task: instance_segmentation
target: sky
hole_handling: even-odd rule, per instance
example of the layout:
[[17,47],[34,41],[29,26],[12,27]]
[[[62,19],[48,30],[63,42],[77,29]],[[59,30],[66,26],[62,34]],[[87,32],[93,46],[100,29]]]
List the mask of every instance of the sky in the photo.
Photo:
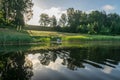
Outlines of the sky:
[[33,8],[33,16],[30,21],[29,20],[27,24],[34,25],[39,25],[40,14],[45,13],[46,13],[51,17],[53,15],[55,15],[57,19],[59,19],[62,13],[66,13],[66,9],[71,8],[78,9],[84,11],[88,13],[95,10],[103,11],[103,10],[107,12],[108,13],[115,13],[120,14],[120,0],[33,0],[34,5]]

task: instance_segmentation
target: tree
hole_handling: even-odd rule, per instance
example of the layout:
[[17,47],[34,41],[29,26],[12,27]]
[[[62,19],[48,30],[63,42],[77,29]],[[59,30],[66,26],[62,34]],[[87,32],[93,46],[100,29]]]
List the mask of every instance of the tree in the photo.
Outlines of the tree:
[[40,16],[40,22],[39,20],[40,26],[48,27],[47,26],[49,25],[50,19],[48,15],[49,14],[42,13]]
[[67,13],[68,21],[68,25],[70,28],[71,32],[76,32],[77,25],[78,27],[80,24],[80,19],[82,11],[78,10],[74,10],[74,8],[69,8],[68,10],[67,8]]
[[55,16],[53,15],[50,19],[50,26],[52,27],[56,27],[57,24],[57,20]]
[[63,27],[65,27],[67,23],[67,17],[65,13],[64,12],[61,16],[60,20],[59,21],[59,25]]
[[0,0],[0,11],[2,8],[2,0]]
[[74,19],[74,8],[70,8],[68,9],[67,10],[68,23],[68,26],[72,27],[71,26],[73,25]]
[[83,24],[78,26],[77,27],[76,29],[77,33],[87,33],[88,32],[88,28],[87,25]]
[[88,30],[88,34],[95,34],[96,33],[94,29],[94,28],[96,24],[97,23],[92,23],[94,24],[88,24],[87,26]]
[[0,11],[0,28],[2,25],[2,28],[5,22],[3,15],[3,13],[4,12]]
[[[15,22],[20,23],[16,25],[23,26],[25,22],[24,15],[26,15],[31,14],[32,16],[32,8],[33,5],[32,0],[16,0],[15,4],[14,9],[16,12]],[[29,20],[31,17],[31,16],[27,17],[29,16],[25,17]],[[16,6],[18,7],[15,7]],[[19,16],[19,17],[18,18],[18,16]]]
[[18,27],[17,26],[17,30],[21,30],[21,26],[24,26],[25,25],[24,18],[23,14],[20,12],[19,11],[16,15],[15,19],[15,23]]
[[87,25],[88,23],[88,14],[84,13],[86,12],[81,12],[80,17],[80,25]]
[[103,10],[103,12],[96,11],[92,11],[89,15],[89,23],[91,24],[96,23],[93,25],[95,25],[94,29],[95,27],[95,32],[100,33],[101,29],[101,27],[105,25],[106,19],[106,14]]
[[113,34],[120,34],[120,16],[118,14],[114,13],[110,13],[109,15],[108,13],[108,23],[107,23],[110,27],[110,33]]
[[[24,15],[25,16],[29,14],[30,15],[31,14],[32,16],[32,9],[33,5],[32,0],[2,0],[2,5],[3,3],[2,8],[3,12],[5,21],[8,22],[14,22],[15,25],[20,27],[21,25],[22,27],[25,21],[25,19]],[[30,20],[31,16],[28,17],[25,17],[27,18],[26,20],[28,20],[29,17]],[[17,16],[21,15],[20,16],[20,17]],[[21,21],[22,20],[24,21]]]

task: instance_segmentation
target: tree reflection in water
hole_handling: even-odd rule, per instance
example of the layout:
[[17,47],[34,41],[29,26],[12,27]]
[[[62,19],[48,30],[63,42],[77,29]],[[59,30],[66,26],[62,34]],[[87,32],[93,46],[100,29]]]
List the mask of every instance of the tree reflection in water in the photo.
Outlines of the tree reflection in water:
[[63,60],[62,65],[68,66],[67,67],[68,69],[73,70],[77,70],[77,68],[82,68],[86,67],[84,65],[84,63],[89,64],[97,68],[99,68],[103,69],[104,64],[105,65],[115,68],[115,65],[119,65],[118,64],[120,60],[119,55],[120,57],[120,54],[118,54],[119,50],[118,52],[119,48],[114,48],[110,47],[112,48],[98,47],[89,47],[87,48],[76,48],[64,49],[49,51],[44,52],[40,55],[38,59],[39,59],[41,64],[44,65],[48,66],[50,63],[51,62],[55,62],[57,58],[59,58]]
[[47,67],[50,63],[51,62],[55,62],[58,57],[62,59],[63,59],[63,60],[62,64],[65,65],[67,65],[68,68],[72,70],[74,70],[76,66],[74,65],[75,59],[70,58],[69,54],[70,56],[70,53],[68,52],[66,52],[64,51],[65,52],[61,51],[63,52],[57,51],[54,52],[53,50],[53,52],[51,51],[48,52],[44,53],[39,56],[40,63],[43,65],[47,65]]
[[49,65],[50,62],[52,62],[50,61],[55,62],[56,58],[57,60],[57,55],[53,52],[49,51],[48,53],[41,54],[41,56],[39,56],[39,61],[40,59],[41,64],[45,65]]
[[1,65],[2,65],[4,66],[0,68],[1,78],[0,80],[30,80],[31,76],[33,76],[32,68],[32,64],[30,60],[29,62],[29,60],[25,58],[25,54],[23,52],[19,51],[15,53],[10,53],[6,55],[2,55],[0,58]]

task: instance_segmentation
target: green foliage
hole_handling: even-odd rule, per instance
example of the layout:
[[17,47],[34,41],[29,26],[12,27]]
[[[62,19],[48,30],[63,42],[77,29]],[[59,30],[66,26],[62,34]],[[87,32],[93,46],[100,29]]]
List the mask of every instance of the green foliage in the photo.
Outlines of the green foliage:
[[31,36],[33,40],[33,42],[37,43],[38,42],[50,42],[50,38],[45,36]]
[[87,26],[88,30],[88,34],[95,34],[96,33],[94,29],[95,25],[96,24],[88,24]]
[[63,13],[61,16],[60,21],[59,19],[59,24],[61,27],[65,27],[67,23],[67,15]]
[[50,26],[52,27],[56,27],[57,24],[57,20],[55,16],[53,15],[50,19]]
[[110,29],[104,26],[102,26],[101,29],[100,33],[102,34],[109,35],[110,33]]
[[82,12],[83,11],[78,10],[74,10],[74,8],[70,8],[66,10],[68,11],[67,12],[68,22],[67,21],[69,28],[70,26],[70,31],[72,32],[76,32],[77,25],[78,27],[80,24],[80,20]]
[[50,20],[48,14],[43,13],[43,14],[40,15],[40,22],[39,20],[40,26],[45,26],[46,28],[49,24]]
[[[119,35],[120,33],[120,15],[119,15],[115,13],[106,14],[106,12],[104,11],[92,11],[92,12],[88,14],[79,10],[75,10],[74,8],[70,8],[68,9],[67,10],[67,14],[62,14],[60,19],[59,20],[58,26],[54,28],[56,29],[53,30],[64,32],[79,33],[95,34],[99,34],[114,35]],[[55,22],[56,25],[56,20],[54,19],[53,18],[52,23]],[[49,20],[47,19],[43,21],[47,22]],[[54,26],[52,25],[54,24],[50,25],[50,23],[47,24],[51,26]],[[41,22],[41,24],[45,24],[43,23],[45,22]],[[42,25],[44,26],[46,25]]]
[[81,25],[77,27],[76,31],[80,33],[86,33],[88,30],[87,25]]
[[3,17],[3,13],[4,12],[0,11],[0,27],[3,27],[5,23],[5,21]]
[[[3,17],[2,18],[0,16],[0,22],[1,20],[2,19],[3,22],[2,23],[0,23],[1,24],[5,23],[4,24],[4,26],[6,26],[15,25],[19,27],[22,26],[26,25],[25,24],[25,20],[27,21],[30,20],[31,16],[32,18],[32,10],[31,10],[33,5],[32,0],[2,0],[1,3],[0,7],[0,11],[2,11],[2,15]],[[25,15],[25,19],[24,17],[23,15]],[[1,12],[0,14],[1,16]]]
[[40,15],[40,21],[39,19],[40,26],[47,27],[51,26],[52,27],[56,27],[57,25],[57,20],[55,16],[54,15],[51,17],[48,16],[50,15],[43,13]]

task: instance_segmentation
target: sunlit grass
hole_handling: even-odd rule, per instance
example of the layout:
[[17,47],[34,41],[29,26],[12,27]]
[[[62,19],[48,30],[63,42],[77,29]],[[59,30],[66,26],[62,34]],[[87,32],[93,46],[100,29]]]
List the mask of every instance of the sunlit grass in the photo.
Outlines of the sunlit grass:
[[89,37],[81,35],[77,36],[67,36],[63,38],[63,40],[68,41],[78,41],[83,40],[87,40]]
[[[35,30],[27,30],[27,31],[31,36],[77,36],[77,35],[81,35],[81,34],[78,34],[78,33],[64,33],[64,32],[54,32],[54,31],[35,31]],[[82,35],[83,35],[83,34]]]
[[28,33],[32,36],[37,36],[42,37],[40,36],[44,37],[43,36],[48,38],[49,37],[62,37],[60,38],[64,41],[85,41],[83,40],[88,41],[88,40],[91,41],[95,40],[96,41],[101,41],[99,40],[104,41],[105,40],[106,42],[106,40],[110,41],[114,40],[112,41],[116,40],[119,41],[120,40],[120,36],[115,36],[101,35],[92,35],[84,34],[74,33],[70,33],[56,32],[44,31],[40,31],[28,30]]
[[32,36],[59,36],[61,35],[57,33],[59,32],[54,32],[44,31],[40,31],[28,30],[27,32]]
[[86,34],[72,33],[55,32],[46,31],[42,31],[28,30],[19,31],[8,29],[0,29],[0,44],[12,44],[10,45],[14,44],[18,44],[29,43],[42,43],[40,42],[44,43],[42,42],[46,43],[46,42],[50,43],[52,41],[56,41],[58,37],[59,38],[62,39],[63,42],[73,42],[88,41],[120,41],[120,36],[116,36],[100,35],[90,35]]

